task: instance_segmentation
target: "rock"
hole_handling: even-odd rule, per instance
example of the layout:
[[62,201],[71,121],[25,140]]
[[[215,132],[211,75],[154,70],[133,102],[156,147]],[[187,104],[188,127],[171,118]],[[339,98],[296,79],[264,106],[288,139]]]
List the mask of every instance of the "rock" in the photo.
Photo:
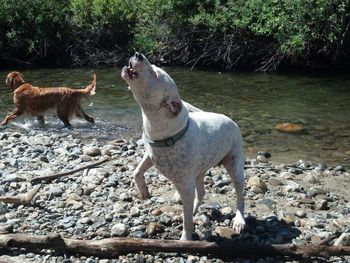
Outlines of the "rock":
[[88,155],[84,154],[80,156],[81,160],[84,162],[88,162],[92,160],[92,157]]
[[0,215],[5,214],[9,211],[6,204],[2,202],[0,202]]
[[97,156],[101,155],[101,152],[99,148],[94,146],[87,146],[83,147],[83,154],[86,155],[94,157]]
[[339,165],[335,167],[334,170],[335,171],[341,172],[345,172],[345,168],[343,166]]
[[155,223],[156,222],[150,222],[148,225],[146,232],[149,236],[152,236],[158,233],[160,233],[164,231],[165,227],[163,225]]
[[288,184],[284,187],[284,191],[287,192],[299,192],[302,188],[302,186],[297,183],[293,181],[288,180],[287,183]]
[[280,173],[280,177],[283,179],[290,180],[295,178],[295,175],[289,172],[285,171]]
[[258,153],[258,157],[260,155],[265,157],[266,158],[270,158],[271,157],[271,153],[264,151],[259,151]]
[[130,202],[132,201],[132,197],[127,193],[124,192],[119,195],[119,199],[122,201]]
[[295,214],[297,216],[300,218],[304,218],[306,215],[306,214],[305,210],[302,210],[300,209],[296,211]]
[[253,176],[248,179],[247,185],[251,190],[253,192],[257,194],[262,193],[266,193],[268,189],[267,185],[257,176]]
[[132,217],[136,217],[140,215],[140,211],[139,208],[135,207],[132,207],[130,210],[130,216]]
[[233,215],[234,213],[234,211],[232,207],[223,207],[220,211],[223,216]]
[[113,225],[111,229],[111,236],[114,237],[123,237],[127,236],[129,231],[128,232],[128,228],[125,224],[121,223],[120,223]]
[[326,194],[327,192],[327,191],[319,187],[311,187],[307,192],[307,196],[310,197],[314,197],[321,194]]
[[323,199],[321,200],[317,203],[317,210],[326,210],[330,209],[328,207],[328,201]]
[[199,215],[194,218],[194,222],[199,225],[209,226],[211,224],[210,220],[208,216],[204,214],[201,214]]
[[268,183],[274,186],[280,186],[284,184],[278,179],[274,177],[272,177],[268,179]]
[[283,123],[275,126],[275,129],[281,132],[292,133],[297,133],[303,131],[305,129],[303,125],[299,124],[291,123]]
[[317,174],[313,173],[308,173],[305,178],[305,182],[306,181],[312,184],[316,184],[320,182]]
[[262,155],[258,155],[256,159],[261,163],[267,163],[268,161],[266,157]]
[[229,227],[224,227],[220,226],[216,228],[215,231],[220,237],[228,238],[231,239],[232,237],[237,235],[233,228]]

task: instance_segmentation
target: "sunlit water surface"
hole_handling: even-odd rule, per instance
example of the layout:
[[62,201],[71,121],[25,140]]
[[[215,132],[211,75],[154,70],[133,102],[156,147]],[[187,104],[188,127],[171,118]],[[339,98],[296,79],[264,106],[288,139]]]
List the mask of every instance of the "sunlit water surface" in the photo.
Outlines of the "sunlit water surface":
[[[302,159],[330,165],[341,164],[349,168],[350,154],[350,77],[343,75],[323,76],[307,75],[284,74],[238,73],[224,73],[203,71],[178,68],[164,68],[176,81],[182,98],[195,106],[207,111],[212,111],[226,114],[236,121],[241,128],[245,144],[245,153],[247,157],[255,157],[258,151],[269,151],[272,155],[272,160],[278,162],[291,163]],[[141,136],[141,112],[126,84],[120,77],[121,68],[101,68],[93,70],[97,73],[97,94],[91,98],[90,102],[84,102],[83,107],[87,113],[95,118],[96,123],[92,125],[76,118],[72,122],[74,128],[68,132],[87,140],[94,139],[108,141],[119,138],[137,138]],[[26,82],[41,86],[68,86],[78,88],[84,87],[92,81],[93,68],[82,68],[78,69],[56,69],[22,70]],[[12,93],[5,85],[4,80],[9,71],[1,71],[0,75],[3,79],[0,84],[0,117],[2,118],[13,108]],[[0,132],[20,130],[41,130],[33,117],[28,116],[19,118],[4,128],[0,128]],[[281,133],[274,129],[276,124],[287,122],[302,124],[305,128],[305,132],[298,134]],[[50,129],[58,133],[67,131],[52,110],[46,116],[47,126],[43,129]]]

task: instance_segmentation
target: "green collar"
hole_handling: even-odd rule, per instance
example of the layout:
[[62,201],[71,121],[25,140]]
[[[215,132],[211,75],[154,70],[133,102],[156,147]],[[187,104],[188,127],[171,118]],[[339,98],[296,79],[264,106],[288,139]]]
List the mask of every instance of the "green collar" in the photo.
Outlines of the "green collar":
[[186,125],[181,131],[174,135],[165,139],[161,140],[157,140],[153,141],[149,139],[147,135],[144,132],[144,136],[145,140],[150,146],[155,147],[168,147],[172,146],[185,134],[188,129],[189,125],[189,118]]

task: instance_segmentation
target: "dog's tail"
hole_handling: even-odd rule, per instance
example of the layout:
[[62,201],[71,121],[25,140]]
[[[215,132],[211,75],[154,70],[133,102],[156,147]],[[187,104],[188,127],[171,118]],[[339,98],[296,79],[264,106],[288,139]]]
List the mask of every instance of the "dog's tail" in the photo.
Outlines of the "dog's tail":
[[94,72],[93,76],[93,80],[91,84],[84,89],[84,92],[88,95],[95,95],[96,93],[96,75]]

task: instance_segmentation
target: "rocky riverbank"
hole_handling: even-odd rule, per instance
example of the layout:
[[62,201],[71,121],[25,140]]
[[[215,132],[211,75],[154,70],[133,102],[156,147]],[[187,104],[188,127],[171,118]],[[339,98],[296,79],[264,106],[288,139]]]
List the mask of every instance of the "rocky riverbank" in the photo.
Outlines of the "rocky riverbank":
[[[145,201],[140,199],[131,176],[132,172],[143,156],[144,149],[141,140],[114,140],[107,143],[95,140],[89,141],[76,138],[68,131],[58,133],[42,130],[27,132],[0,132],[0,196],[17,196],[28,192],[33,186],[29,181],[33,178],[71,170],[109,156],[111,160],[99,166],[41,184],[39,191],[32,200],[31,205],[18,205],[0,202],[0,226],[5,227],[11,226],[14,233],[27,233],[39,235],[59,233],[62,237],[80,239],[101,239],[109,237],[129,237],[161,239],[180,239],[182,225],[181,206],[173,197],[175,190],[173,185],[153,168],[146,172],[146,179],[153,197]],[[329,167],[325,164],[315,164],[304,160],[293,164],[277,164],[270,162],[268,153],[261,152],[253,159],[246,159],[246,218],[248,226],[247,230],[239,236],[234,236],[230,226],[234,213],[235,195],[232,191],[230,178],[222,167],[213,168],[205,178],[206,196],[198,214],[194,218],[195,223],[194,240],[212,240],[220,237],[233,238],[258,244],[272,244],[293,243],[299,245],[307,244],[315,236],[325,241],[330,245],[337,244],[350,245],[350,176],[342,166]],[[50,250],[34,251],[19,249],[6,253],[18,262],[82,262],[86,263],[129,262],[256,262],[294,261],[287,258],[254,258],[254,250],[251,257],[243,259],[219,259],[209,255],[167,254],[163,253],[147,254],[143,253],[122,255],[116,260],[61,253]],[[340,256],[326,260],[330,262],[350,262],[350,257]]]

